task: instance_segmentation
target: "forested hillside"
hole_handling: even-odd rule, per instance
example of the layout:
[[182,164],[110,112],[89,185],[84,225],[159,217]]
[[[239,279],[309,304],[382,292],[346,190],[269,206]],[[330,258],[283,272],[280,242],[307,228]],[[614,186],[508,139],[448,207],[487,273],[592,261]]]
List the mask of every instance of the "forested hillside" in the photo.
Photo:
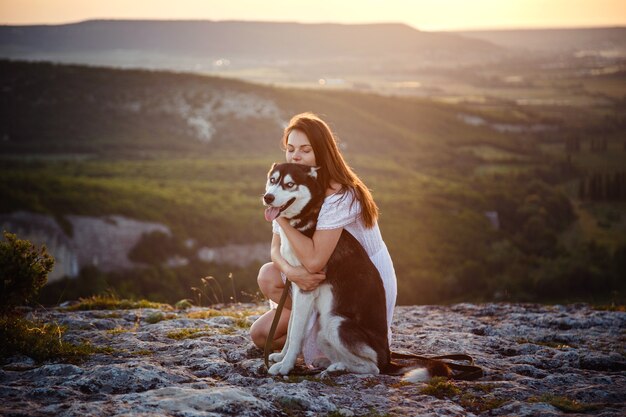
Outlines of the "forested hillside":
[[[260,199],[270,164],[284,159],[279,141],[284,125],[294,113],[313,111],[325,118],[337,134],[345,157],[370,188],[381,209],[380,227],[395,264],[399,282],[399,303],[408,304],[468,300],[610,300],[623,297],[626,257],[624,199],[591,203],[578,194],[578,180],[585,177],[599,151],[586,150],[602,118],[568,119],[558,108],[543,112],[505,103],[491,107],[352,92],[278,88],[198,75],[2,61],[0,65],[0,146],[2,173],[0,180],[0,213],[22,210],[53,215],[70,236],[73,231],[63,217],[72,214],[96,216],[118,215],[165,224],[172,230],[173,236],[147,235],[132,254],[150,267],[106,274],[93,267],[85,268],[75,281],[62,281],[49,286],[43,296],[47,303],[109,289],[126,296],[145,296],[171,302],[207,291],[199,279],[212,274],[222,288],[222,298],[230,296],[229,272],[234,273],[235,297],[255,293],[257,264],[244,268],[220,266],[196,259],[184,243],[190,239],[207,246],[270,241],[272,228],[264,221]],[[615,118],[621,106],[606,107],[607,126],[602,134],[616,159],[607,158],[609,171],[618,172],[626,154]],[[575,128],[582,133],[583,149],[573,154],[565,146]],[[165,254],[189,258],[189,264],[171,268],[163,265]]]

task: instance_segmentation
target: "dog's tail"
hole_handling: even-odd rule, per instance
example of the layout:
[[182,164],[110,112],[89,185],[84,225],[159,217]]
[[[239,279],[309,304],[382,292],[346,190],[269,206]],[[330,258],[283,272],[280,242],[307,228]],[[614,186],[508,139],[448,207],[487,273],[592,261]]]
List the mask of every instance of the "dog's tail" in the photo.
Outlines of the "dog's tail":
[[403,381],[414,383],[426,382],[435,377],[441,377],[450,378],[452,375],[452,371],[448,365],[445,362],[437,360],[429,360],[422,366],[404,366],[391,362],[387,367],[385,373],[391,375],[403,375],[402,380]]
[[415,383],[428,381],[434,377],[441,377],[450,378],[452,374],[452,371],[448,365],[441,361],[434,360],[428,362],[425,367],[416,368],[412,369],[405,373],[402,379],[403,381]]

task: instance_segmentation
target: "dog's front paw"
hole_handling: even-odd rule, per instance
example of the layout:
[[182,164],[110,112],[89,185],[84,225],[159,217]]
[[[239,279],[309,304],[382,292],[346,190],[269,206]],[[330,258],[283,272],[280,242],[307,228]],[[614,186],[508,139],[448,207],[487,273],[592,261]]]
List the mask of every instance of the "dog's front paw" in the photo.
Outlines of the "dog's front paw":
[[274,363],[281,362],[284,358],[285,355],[281,353],[273,353],[269,355],[269,361],[274,362]]
[[271,366],[268,372],[270,375],[288,375],[291,370],[293,369],[294,365],[292,364],[286,363],[286,361],[282,361],[282,362],[275,363],[275,364]]

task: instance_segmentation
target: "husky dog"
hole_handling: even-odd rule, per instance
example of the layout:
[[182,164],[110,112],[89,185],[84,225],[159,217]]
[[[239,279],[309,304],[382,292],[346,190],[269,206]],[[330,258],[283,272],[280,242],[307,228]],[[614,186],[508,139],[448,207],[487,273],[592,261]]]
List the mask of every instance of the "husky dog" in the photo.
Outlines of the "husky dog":
[[[317,338],[319,347],[328,360],[314,364],[326,368],[325,374],[342,371],[363,374],[377,374],[381,372],[395,374],[405,369],[391,362],[387,324],[385,292],[380,274],[359,242],[345,228],[326,266],[326,279],[315,290],[304,292],[295,284],[291,285],[292,309],[285,345],[281,352],[270,355],[269,359],[274,362],[268,372],[273,375],[286,375],[292,370],[301,351],[308,319],[316,311],[319,315],[320,330]],[[292,226],[308,237],[312,237],[316,229],[318,215],[325,197],[325,191],[317,180],[317,168],[293,163],[273,164],[269,172],[263,200],[266,206],[265,217],[269,222],[281,216],[289,220]],[[281,229],[281,254],[291,266],[300,266],[301,262],[296,257],[285,234]],[[450,370],[424,369],[413,373],[408,380],[415,381],[429,379],[432,374],[446,374]]]

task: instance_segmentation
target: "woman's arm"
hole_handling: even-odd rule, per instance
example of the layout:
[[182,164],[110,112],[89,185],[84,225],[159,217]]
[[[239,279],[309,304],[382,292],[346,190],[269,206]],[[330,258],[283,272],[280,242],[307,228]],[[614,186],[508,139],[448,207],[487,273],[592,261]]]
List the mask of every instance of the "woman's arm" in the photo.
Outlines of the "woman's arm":
[[316,272],[320,271],[325,267],[337,244],[342,232],[343,228],[327,230],[319,230],[315,231],[313,237],[309,238],[290,225],[287,219],[280,217],[277,220],[289,240],[292,248],[306,270],[310,272]]
[[280,247],[281,239],[279,234],[273,234],[271,245],[271,259],[275,266],[286,275],[288,279],[296,284],[302,291],[309,291],[315,289],[325,278],[325,273],[323,272],[310,273],[308,270],[301,266],[297,267],[292,266],[284,259],[280,253]]

